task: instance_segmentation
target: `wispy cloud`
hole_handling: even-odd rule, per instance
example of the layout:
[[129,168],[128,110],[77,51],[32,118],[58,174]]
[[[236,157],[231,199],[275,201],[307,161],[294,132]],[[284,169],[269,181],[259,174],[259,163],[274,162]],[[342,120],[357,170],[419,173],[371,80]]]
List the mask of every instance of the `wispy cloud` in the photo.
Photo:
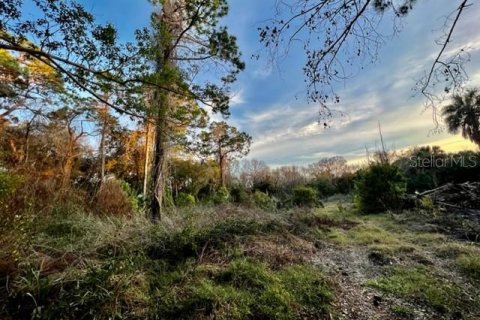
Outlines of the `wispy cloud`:
[[[471,147],[460,138],[451,136],[446,132],[436,135],[429,134],[434,125],[430,111],[424,111],[422,96],[413,96],[412,87],[430,66],[439,48],[434,42],[441,36],[442,18],[457,6],[446,0],[421,2],[407,19],[405,28],[399,36],[386,44],[376,65],[366,68],[362,73],[339,86],[339,92],[342,98],[341,103],[332,108],[345,113],[346,117],[333,119],[328,129],[317,123],[318,105],[308,103],[303,99],[305,86],[301,70],[304,60],[303,53],[291,51],[290,56],[281,67],[283,73],[278,76],[276,70],[268,69],[263,75],[261,71],[264,66],[255,61],[249,61],[250,69],[240,79],[242,107],[232,113],[232,121],[254,137],[250,157],[259,158],[272,165],[309,163],[329,155],[342,155],[349,159],[358,159],[365,156],[365,148],[373,149],[379,144],[378,121],[381,122],[383,135],[389,146],[396,148],[427,144],[443,144],[448,148],[447,142],[456,139],[454,145]],[[480,26],[476,19],[480,13],[480,6],[472,6],[456,30],[454,40],[447,50],[453,53],[464,43],[471,48],[471,62],[468,66],[471,76],[471,85],[480,85],[480,35],[473,26]],[[255,27],[249,32],[243,31],[244,38],[238,40],[245,42],[258,41]],[[259,12],[256,8],[258,1],[249,0],[242,3],[242,10]],[[235,11],[237,5],[232,2]],[[438,20],[431,19],[438,16]]]

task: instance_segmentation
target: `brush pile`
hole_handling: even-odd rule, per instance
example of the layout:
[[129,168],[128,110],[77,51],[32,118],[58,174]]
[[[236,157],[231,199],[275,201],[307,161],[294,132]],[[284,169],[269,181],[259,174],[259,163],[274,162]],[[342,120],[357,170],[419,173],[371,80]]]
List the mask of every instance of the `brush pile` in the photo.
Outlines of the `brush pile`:
[[466,183],[457,184],[449,183],[438,188],[426,191],[418,194],[419,199],[427,196],[431,198],[435,204],[443,210],[462,215],[467,217],[480,219],[480,182],[464,182]]

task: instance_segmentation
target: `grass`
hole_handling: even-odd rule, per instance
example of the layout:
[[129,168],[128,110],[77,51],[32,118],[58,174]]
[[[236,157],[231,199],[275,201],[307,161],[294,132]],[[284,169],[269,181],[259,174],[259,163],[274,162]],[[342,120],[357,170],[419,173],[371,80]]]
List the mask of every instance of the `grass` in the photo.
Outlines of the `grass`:
[[414,318],[414,312],[411,307],[399,305],[394,305],[391,309],[394,314],[399,317],[405,319],[410,319]]
[[[299,319],[309,314],[325,314],[329,307],[332,295],[324,276],[320,270],[292,257],[301,250],[312,250],[313,246],[289,232],[293,220],[281,220],[277,217],[256,219],[257,211],[249,214],[241,209],[225,219],[216,219],[207,223],[202,212],[194,220],[190,212],[172,216],[156,227],[143,218],[99,217],[82,213],[70,208],[35,220],[28,232],[29,242],[25,243],[20,259],[12,262],[12,268],[1,270],[2,285],[8,286],[8,294],[0,293],[0,317],[5,319],[38,318],[43,319],[64,318],[69,319],[90,318],[139,319],[152,318],[171,319],[194,318],[242,319],[249,317],[267,319]],[[268,248],[261,245],[268,243]]]
[[303,316],[310,313],[323,314],[327,311],[332,295],[321,272],[317,269],[303,265],[298,265],[294,267],[286,267],[279,270],[273,270],[266,264],[254,259],[240,258],[231,261],[227,266],[214,268],[196,267],[187,272],[170,275],[171,282],[157,286],[155,299],[158,303],[155,312],[166,319],[194,318],[243,319],[251,317],[266,319],[299,319]]
[[478,281],[480,281],[480,255],[460,255],[456,260],[456,264],[459,269],[460,269],[462,273],[471,279]]
[[[441,313],[451,313],[462,308],[475,310],[474,306],[466,305],[466,295],[474,296],[476,291],[470,291],[478,282],[480,248],[476,245],[453,240],[437,233],[418,231],[390,214],[357,216],[350,204],[337,201],[326,203],[324,208],[293,209],[271,213],[256,209],[228,206],[187,208],[167,216],[159,225],[151,225],[147,219],[137,216],[128,218],[88,215],[74,207],[61,207],[49,216],[28,218],[14,229],[5,230],[0,265],[0,284],[9,290],[0,292],[0,319],[38,318],[43,319],[66,318],[141,319],[315,319],[337,314],[337,274],[332,274],[313,265],[324,253],[315,247],[321,241],[341,253],[347,249],[365,255],[367,267],[375,270],[375,278],[367,277],[366,283],[381,295],[394,296],[399,300],[390,309],[396,317],[411,318],[416,308],[430,307]],[[425,268],[418,257],[434,262]],[[18,255],[10,254],[14,247]],[[457,274],[464,275],[455,280]]]
[[420,266],[416,267],[396,267],[390,270],[389,275],[368,281],[368,285],[388,293],[413,300],[417,299],[443,313],[449,312],[458,308],[463,304],[462,300],[462,294],[460,288],[454,283],[448,279],[432,274],[431,270]]

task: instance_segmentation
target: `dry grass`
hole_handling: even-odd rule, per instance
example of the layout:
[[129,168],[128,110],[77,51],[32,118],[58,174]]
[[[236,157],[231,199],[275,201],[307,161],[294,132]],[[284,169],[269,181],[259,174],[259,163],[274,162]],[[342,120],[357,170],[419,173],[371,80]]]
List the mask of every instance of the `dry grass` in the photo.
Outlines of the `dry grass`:
[[134,215],[135,209],[126,191],[122,187],[121,182],[115,179],[111,179],[106,181],[101,185],[95,196],[93,203],[96,212],[110,216],[125,217],[130,217]]

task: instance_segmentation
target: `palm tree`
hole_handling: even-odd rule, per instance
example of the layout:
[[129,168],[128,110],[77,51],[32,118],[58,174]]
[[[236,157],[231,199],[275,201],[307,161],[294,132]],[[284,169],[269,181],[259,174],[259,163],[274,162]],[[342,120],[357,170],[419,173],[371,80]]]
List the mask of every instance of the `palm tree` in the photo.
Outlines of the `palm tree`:
[[480,96],[477,89],[469,89],[464,96],[454,95],[452,99],[452,104],[445,106],[442,112],[449,132],[455,134],[461,130],[462,136],[467,139],[467,138],[480,147]]

